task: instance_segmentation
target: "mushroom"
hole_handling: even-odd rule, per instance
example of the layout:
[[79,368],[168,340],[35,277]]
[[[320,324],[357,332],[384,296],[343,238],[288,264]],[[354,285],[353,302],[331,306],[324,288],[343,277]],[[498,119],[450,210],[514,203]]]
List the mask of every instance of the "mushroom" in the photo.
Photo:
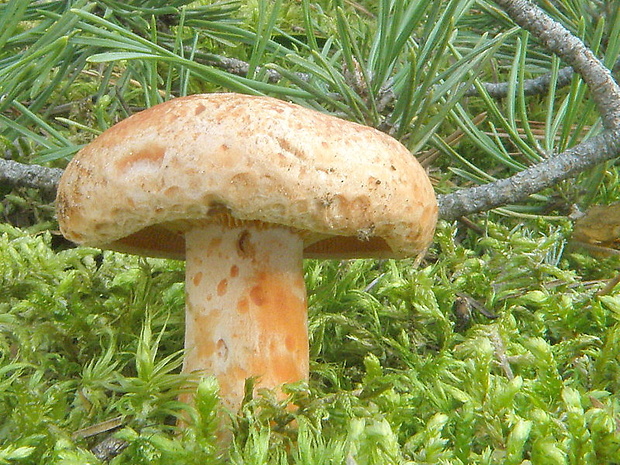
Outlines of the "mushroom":
[[380,131],[272,98],[225,93],[215,93],[176,98],[136,114],[111,127],[76,154],[64,172],[57,192],[57,215],[62,233],[75,243],[148,256],[186,260],[186,319],[184,372],[214,374],[219,381],[221,399],[226,407],[237,409],[243,399],[245,379],[256,376],[258,387],[277,388],[283,384],[309,378],[307,303],[302,266],[302,258],[411,257],[423,254],[431,242],[437,218],[437,201],[425,170],[402,144]]

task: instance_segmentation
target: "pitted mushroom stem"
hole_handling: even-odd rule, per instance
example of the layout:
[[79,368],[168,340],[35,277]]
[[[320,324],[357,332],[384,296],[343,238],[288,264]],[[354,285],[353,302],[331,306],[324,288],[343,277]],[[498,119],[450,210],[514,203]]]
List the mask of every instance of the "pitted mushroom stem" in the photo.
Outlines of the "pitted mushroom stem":
[[257,377],[257,387],[277,388],[283,384],[308,379],[308,346],[306,293],[302,267],[303,242],[299,235],[286,228],[276,227],[264,228],[249,224],[231,228],[222,224],[212,224],[186,232],[186,357],[183,370],[188,373],[196,372],[215,375],[219,382],[221,399],[228,408],[238,408],[244,395],[244,383],[247,378]]

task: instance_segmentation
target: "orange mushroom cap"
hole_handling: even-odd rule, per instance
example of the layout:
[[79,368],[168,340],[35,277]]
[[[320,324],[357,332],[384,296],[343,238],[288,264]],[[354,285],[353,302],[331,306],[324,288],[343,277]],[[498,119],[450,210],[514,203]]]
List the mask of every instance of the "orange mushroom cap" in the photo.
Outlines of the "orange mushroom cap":
[[225,93],[215,93],[177,98],[138,113],[108,129],[76,155],[62,176],[57,193],[57,214],[61,230],[66,237],[78,243],[146,255],[183,259],[185,253],[184,232],[195,225],[213,222],[259,222],[287,227],[302,234],[305,257],[341,258],[417,256],[425,251],[432,239],[438,212],[435,195],[424,169],[402,144],[380,131],[272,98]]

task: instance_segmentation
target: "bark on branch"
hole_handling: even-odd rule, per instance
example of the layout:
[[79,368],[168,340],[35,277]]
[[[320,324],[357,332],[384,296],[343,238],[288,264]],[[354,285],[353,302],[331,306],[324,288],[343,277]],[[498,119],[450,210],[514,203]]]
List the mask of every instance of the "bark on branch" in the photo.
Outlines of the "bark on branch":
[[[542,94],[548,90],[553,78],[550,72],[536,78],[525,80],[524,85],[524,95],[529,96]],[[509,83],[506,82],[494,83],[487,82],[482,84],[487,93],[492,97],[496,99],[504,98],[508,95]],[[566,67],[559,70],[556,83],[557,87],[563,87],[567,85],[571,82],[574,71],[571,67]],[[464,95],[468,97],[479,95],[478,89],[473,85]]]
[[438,196],[440,217],[447,220],[452,220],[466,215],[485,211],[501,206],[526,200],[528,196],[556,184],[561,181],[572,177],[605,161],[618,156],[620,152],[620,133],[614,133],[610,131],[604,131],[600,135],[545,161],[530,167],[508,178],[496,181],[492,183],[456,191],[452,193]]
[[63,170],[55,168],[47,168],[42,166],[25,164],[10,160],[0,159],[0,186],[17,187],[27,187],[39,189],[44,196],[51,196],[55,195],[57,185]]

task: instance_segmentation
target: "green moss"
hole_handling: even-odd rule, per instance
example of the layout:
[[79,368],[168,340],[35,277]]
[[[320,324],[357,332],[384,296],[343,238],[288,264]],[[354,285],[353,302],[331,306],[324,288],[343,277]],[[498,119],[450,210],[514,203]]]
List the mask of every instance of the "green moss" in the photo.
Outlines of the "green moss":
[[[313,464],[444,463],[613,463],[620,454],[620,437],[616,430],[619,407],[615,394],[620,388],[619,294],[598,297],[569,266],[571,260],[556,251],[563,232],[535,233],[523,227],[510,230],[489,223],[488,234],[470,248],[457,240],[454,226],[441,224],[433,254],[439,258],[416,270],[410,261],[307,262],[305,266],[310,305],[312,374],[309,386],[291,385],[289,391],[293,409],[267,391],[249,401],[233,420],[235,439],[231,463]],[[49,233],[31,235],[2,225],[0,256],[0,419],[0,459],[6,463],[44,464],[103,463],[90,451],[112,433],[128,445],[110,463],[220,463],[214,436],[217,384],[209,378],[197,385],[197,406],[191,408],[175,400],[188,381],[180,373],[183,308],[183,267],[179,262],[148,260],[84,248],[53,251]],[[468,325],[460,327],[452,306],[460,293],[466,293],[498,317],[493,320],[473,309]],[[84,429],[116,418],[118,429],[89,436]],[[180,432],[175,425],[178,418],[189,418],[189,427]]]

